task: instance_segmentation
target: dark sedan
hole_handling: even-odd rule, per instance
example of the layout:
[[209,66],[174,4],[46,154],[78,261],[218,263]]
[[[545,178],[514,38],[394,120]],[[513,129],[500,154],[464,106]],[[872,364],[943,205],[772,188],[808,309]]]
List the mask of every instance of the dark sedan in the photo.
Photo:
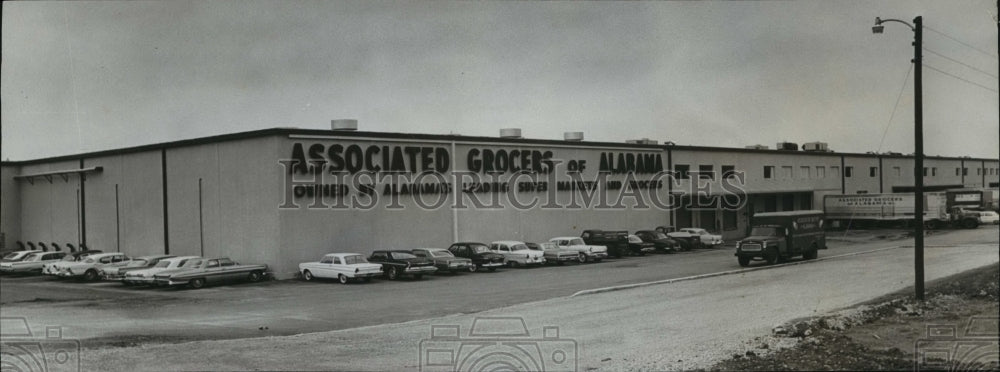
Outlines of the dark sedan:
[[504,256],[493,252],[489,248],[486,244],[474,242],[459,242],[451,245],[448,250],[457,257],[472,259],[473,265],[468,269],[473,272],[478,271],[482,269],[486,269],[492,272],[506,264]]
[[429,274],[434,273],[438,269],[431,260],[413,255],[411,252],[399,250],[375,250],[368,259],[368,262],[382,264],[385,275],[389,280],[396,280],[405,275],[409,275],[418,280],[425,274]]

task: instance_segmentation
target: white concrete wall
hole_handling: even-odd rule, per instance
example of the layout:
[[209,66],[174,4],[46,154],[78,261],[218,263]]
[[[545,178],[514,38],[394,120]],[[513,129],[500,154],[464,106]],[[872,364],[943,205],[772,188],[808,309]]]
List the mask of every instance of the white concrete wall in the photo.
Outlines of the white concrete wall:
[[[86,186],[87,241],[90,248],[108,251],[120,251],[132,256],[162,254],[164,249],[161,156],[160,150],[84,159],[85,167],[102,166],[103,172],[88,175]],[[116,185],[118,193],[116,202]]]
[[[53,176],[51,182],[42,177],[35,178],[33,185],[26,180],[18,180],[20,187],[21,229],[21,240],[25,241],[50,243],[55,241],[64,250],[66,242],[78,246],[79,240],[78,198],[79,186],[79,177],[75,175],[70,175],[68,181],[59,176]],[[21,174],[28,174],[64,170],[79,169],[79,160],[27,165],[22,167]]]
[[20,166],[4,164],[0,168],[0,190],[2,190],[2,195],[0,195],[0,233],[4,237],[0,243],[0,249],[7,250],[18,248],[16,242],[21,239],[21,201],[19,181],[15,181],[14,177],[20,174]]

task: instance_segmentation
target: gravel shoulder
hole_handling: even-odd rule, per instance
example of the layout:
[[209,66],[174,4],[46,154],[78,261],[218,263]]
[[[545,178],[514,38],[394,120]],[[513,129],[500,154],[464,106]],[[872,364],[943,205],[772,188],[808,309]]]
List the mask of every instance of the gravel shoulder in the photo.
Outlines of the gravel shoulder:
[[[997,320],[1000,313],[1000,265],[994,265],[936,280],[928,284],[925,301],[916,301],[911,288],[829,315],[790,322],[772,330],[776,337],[759,339],[744,352],[735,354],[729,359],[712,366],[708,370],[914,370],[999,370],[998,347],[1000,324]],[[761,353],[772,349],[771,342],[787,347],[773,353]],[[933,353],[945,349],[947,354]]]

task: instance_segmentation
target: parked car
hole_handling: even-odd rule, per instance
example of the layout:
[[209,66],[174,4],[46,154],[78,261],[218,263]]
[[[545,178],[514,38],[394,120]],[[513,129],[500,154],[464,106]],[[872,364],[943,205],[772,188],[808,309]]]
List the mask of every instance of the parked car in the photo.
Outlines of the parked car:
[[418,280],[425,274],[431,274],[438,270],[430,259],[418,257],[407,251],[397,250],[375,250],[368,259],[371,262],[381,264],[386,277],[391,280],[396,280],[404,276],[408,275]]
[[124,278],[125,273],[133,271],[147,269],[153,267],[161,261],[176,256],[168,255],[152,255],[133,258],[133,259],[123,266],[106,266],[99,269],[102,279],[106,280],[119,281]]
[[678,242],[682,251],[687,251],[701,247],[701,238],[690,233],[677,230],[674,226],[660,226],[655,228],[655,231],[661,232]]
[[188,286],[193,289],[199,289],[208,284],[236,281],[260,282],[267,274],[267,265],[259,264],[242,265],[225,256],[218,258],[194,258],[178,269],[160,272],[154,276],[156,284],[163,286]]
[[104,253],[100,250],[83,250],[85,251],[70,252],[65,255],[62,260],[48,264],[43,265],[42,273],[46,275],[50,275],[58,277],[58,274],[62,266],[64,266],[74,262],[81,261],[94,254]]
[[656,250],[664,252],[673,252],[679,250],[679,243],[675,240],[664,233],[653,230],[639,230],[634,234],[643,241],[654,244]]
[[630,250],[627,231],[606,231],[594,229],[583,230],[581,237],[587,245],[601,245],[607,247],[607,252],[610,257],[622,257],[630,254]]
[[360,279],[366,282],[370,281],[372,277],[376,276],[383,275],[382,264],[370,263],[363,255],[356,253],[331,253],[323,256],[320,261],[301,263],[298,266],[303,279],[307,281],[311,281],[315,278],[338,279],[341,284],[347,284],[352,280]]
[[6,254],[0,259],[0,263],[7,262],[16,262],[25,259],[28,255],[39,252],[43,252],[40,250],[22,250],[18,251],[13,251]]
[[0,273],[5,274],[17,274],[40,273],[44,265],[60,261],[66,254],[66,252],[57,251],[49,252],[38,251],[30,254],[18,261],[10,261],[0,263]]
[[126,272],[122,280],[123,284],[128,285],[150,285],[155,284],[155,275],[168,270],[175,270],[182,267],[192,260],[202,258],[199,256],[180,256],[160,260],[157,264],[150,268],[131,271]]
[[579,263],[585,263],[590,261],[599,262],[608,256],[607,247],[600,245],[589,245],[580,237],[569,237],[555,237],[548,240],[556,244],[561,248],[577,252],[577,258]]
[[506,263],[505,257],[490,250],[488,246],[482,243],[472,242],[459,242],[451,245],[447,250],[458,257],[471,259],[473,265],[469,267],[470,272],[474,272],[486,269],[491,272],[495,271],[499,267],[503,267]]
[[556,243],[552,242],[535,243],[527,242],[526,244],[529,249],[543,252],[546,263],[553,264],[562,265],[567,262],[578,261],[578,253],[574,250],[561,248]]
[[641,239],[638,236],[631,234],[627,236],[630,254],[635,255],[641,256],[647,253],[651,253],[655,251],[655,244],[650,242],[646,242]]
[[65,264],[60,267],[57,273],[58,276],[66,278],[81,278],[87,281],[93,281],[100,278],[100,270],[104,267],[116,267],[126,265],[131,259],[123,253],[117,252],[112,253],[106,253],[92,254],[82,260]]
[[514,267],[518,266],[541,265],[545,263],[544,253],[540,251],[534,251],[529,249],[525,243],[518,241],[495,241],[490,244],[490,250],[496,253],[503,255],[508,265]]
[[418,248],[411,251],[415,256],[425,258],[431,260],[438,269],[437,273],[448,272],[454,274],[460,271],[469,271],[473,264],[471,259],[457,257],[446,249],[440,248]]
[[686,232],[695,236],[699,237],[702,246],[712,247],[720,245],[724,243],[723,239],[721,235],[713,234],[702,228],[684,228],[679,231]]

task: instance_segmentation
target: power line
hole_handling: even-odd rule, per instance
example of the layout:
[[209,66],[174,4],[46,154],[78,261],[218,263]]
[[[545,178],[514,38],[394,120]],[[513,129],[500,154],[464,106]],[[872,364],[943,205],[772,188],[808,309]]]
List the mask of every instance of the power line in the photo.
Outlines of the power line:
[[947,56],[940,53],[927,48],[922,48],[926,51],[930,53],[946,59],[951,61],[962,65],[973,70],[983,73],[994,78],[998,78],[998,76],[965,63],[953,58]]
[[998,59],[998,57],[992,53],[983,50],[977,47],[973,46],[958,39],[942,32],[934,29],[926,25],[923,25],[923,29],[924,28],[941,35],[967,47],[977,51],[981,53],[994,59]]
[[965,82],[982,88],[999,94],[998,90],[963,78],[957,76],[939,69],[928,65],[925,62],[922,66],[927,68],[956,79]]
[[893,119],[896,112],[907,83],[909,81],[909,77],[913,69],[913,64],[910,64],[905,78],[902,85],[888,122],[884,129],[877,151],[881,151],[882,146],[888,130],[891,125]]

